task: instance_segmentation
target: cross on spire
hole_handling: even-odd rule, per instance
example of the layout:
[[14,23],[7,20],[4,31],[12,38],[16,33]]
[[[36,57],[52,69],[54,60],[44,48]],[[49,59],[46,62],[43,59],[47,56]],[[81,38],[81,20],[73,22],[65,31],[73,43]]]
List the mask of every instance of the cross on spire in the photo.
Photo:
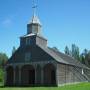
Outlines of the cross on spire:
[[30,23],[33,24],[31,23],[41,25],[40,21],[39,20],[38,16],[36,12],[37,6],[37,2],[36,1],[38,0],[31,0],[33,1],[32,6],[33,11],[33,15]]
[[36,12],[37,5],[36,4],[36,0],[31,0],[33,1],[32,5],[33,15],[31,20],[27,26],[27,34],[31,34],[31,33],[35,34],[39,34],[40,36],[41,32],[41,24],[38,17],[37,16],[36,14],[35,16]]
[[32,5],[33,11],[33,16],[35,16],[37,7],[36,2],[35,1],[37,0],[33,0],[33,7]]

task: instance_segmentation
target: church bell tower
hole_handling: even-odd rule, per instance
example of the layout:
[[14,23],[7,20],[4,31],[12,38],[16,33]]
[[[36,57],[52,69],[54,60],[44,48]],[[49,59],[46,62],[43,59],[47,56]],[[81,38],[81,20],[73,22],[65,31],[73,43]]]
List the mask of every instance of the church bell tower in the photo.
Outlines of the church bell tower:
[[37,5],[36,5],[34,0],[33,1],[33,8],[32,6],[33,10],[33,16],[30,22],[29,23],[28,25],[27,23],[27,34],[32,34],[30,33],[37,34],[41,34],[41,24],[39,19],[36,14]]
[[41,32],[41,24],[38,17],[35,15],[33,15],[33,16],[30,23],[28,24],[27,25],[27,34],[31,34],[31,33],[35,34],[39,34],[40,36]]
[[29,46],[33,46],[38,45],[44,47],[48,46],[47,45],[47,39],[44,38],[41,33],[41,27],[42,27],[39,19],[38,16],[37,16],[35,11],[37,7],[35,4],[34,0],[33,1],[33,15],[31,20],[27,25],[27,34],[21,37],[20,38],[20,46],[22,47],[26,46],[24,47]]

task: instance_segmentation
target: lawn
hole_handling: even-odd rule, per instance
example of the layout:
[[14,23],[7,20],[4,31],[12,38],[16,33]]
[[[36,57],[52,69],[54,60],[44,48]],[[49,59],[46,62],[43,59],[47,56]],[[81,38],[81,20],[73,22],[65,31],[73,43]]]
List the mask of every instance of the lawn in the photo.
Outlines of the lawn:
[[79,83],[81,84],[68,85],[63,86],[59,87],[0,87],[0,90],[90,90],[90,83]]

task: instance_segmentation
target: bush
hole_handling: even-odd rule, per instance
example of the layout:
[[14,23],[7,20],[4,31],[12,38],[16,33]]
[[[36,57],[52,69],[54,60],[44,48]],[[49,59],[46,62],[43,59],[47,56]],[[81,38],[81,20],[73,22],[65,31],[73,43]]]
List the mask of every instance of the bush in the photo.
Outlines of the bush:
[[2,68],[0,68],[0,82],[3,82],[4,80],[4,72]]

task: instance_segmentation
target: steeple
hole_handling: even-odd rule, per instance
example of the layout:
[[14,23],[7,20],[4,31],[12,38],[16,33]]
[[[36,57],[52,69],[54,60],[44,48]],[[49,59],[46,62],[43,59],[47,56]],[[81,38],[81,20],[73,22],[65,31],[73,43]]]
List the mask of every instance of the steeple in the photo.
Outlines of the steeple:
[[38,17],[34,15],[32,18],[30,23],[33,24],[37,24],[41,25],[40,21]]
[[31,46],[38,45],[44,47],[48,46],[47,45],[47,39],[44,38],[41,34],[41,24],[37,14],[36,13],[37,4],[36,6],[34,0],[33,1],[33,5],[32,10],[33,8],[33,13],[32,17],[30,21],[27,25],[27,34],[21,37],[20,40],[20,46],[22,47],[30,45]]
[[30,33],[37,34],[41,34],[41,24],[39,19],[37,15],[36,14],[37,5],[36,5],[34,0],[33,1],[33,8],[32,6],[33,11],[33,15],[31,21],[30,21],[28,25],[27,23],[27,34],[32,34]]

